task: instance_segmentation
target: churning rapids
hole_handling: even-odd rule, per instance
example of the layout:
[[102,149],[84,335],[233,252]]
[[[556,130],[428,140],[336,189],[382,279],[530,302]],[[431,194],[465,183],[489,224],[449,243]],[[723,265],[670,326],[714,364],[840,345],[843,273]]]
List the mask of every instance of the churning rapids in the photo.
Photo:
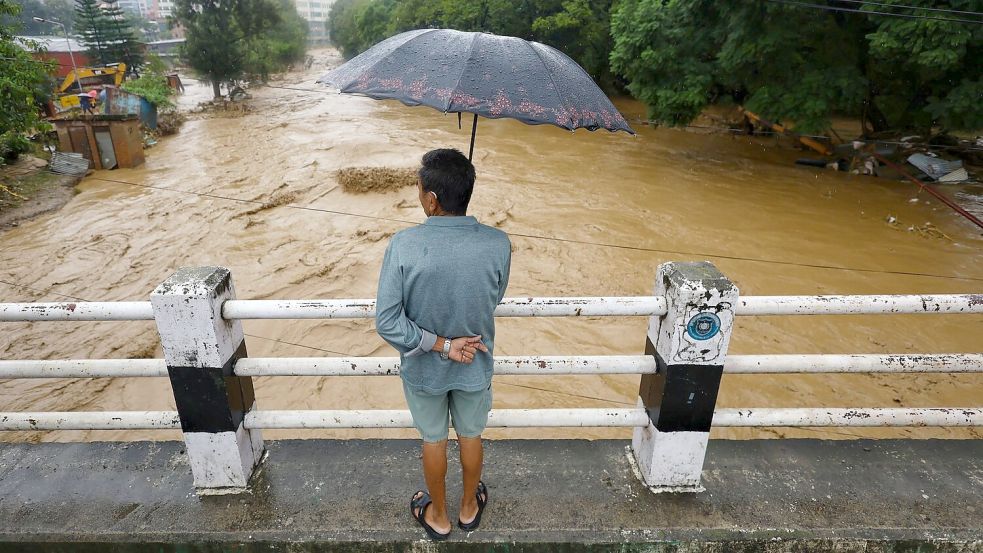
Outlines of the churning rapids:
[[[510,296],[606,296],[651,294],[657,265],[663,261],[710,259],[747,295],[951,293],[983,292],[983,237],[976,228],[907,183],[794,167],[798,152],[777,148],[767,139],[706,135],[635,125],[639,137],[526,126],[513,120],[480,120],[475,155],[478,177],[471,211],[479,220],[511,232],[607,244],[593,245],[515,236]],[[239,299],[372,298],[387,238],[406,225],[391,221],[235,201],[292,198],[291,204],[383,218],[423,221],[414,188],[358,194],[345,193],[335,180],[335,170],[355,166],[415,167],[423,152],[435,147],[467,148],[470,127],[458,130],[456,117],[427,109],[340,95],[314,84],[314,79],[340,60],[333,50],[320,50],[311,71],[290,73],[273,87],[256,89],[246,114],[193,115],[180,132],[151,148],[141,168],[97,172],[81,182],[78,195],[61,209],[0,234],[0,281],[0,301],[142,300],[178,266],[219,265],[231,268]],[[983,351],[983,315],[739,317],[731,353],[951,353]],[[718,403],[721,407],[806,407],[981,406],[983,379],[973,374],[881,375],[725,375]],[[152,322],[61,323],[4,323],[0,331],[0,359],[162,357]],[[169,384],[164,378],[0,380],[0,411],[174,410]],[[648,320],[637,318],[515,318],[498,320],[497,354],[641,354]],[[395,356],[367,320],[332,321],[245,321],[248,349],[253,356]],[[398,380],[386,377],[258,378],[257,405],[267,409],[405,409]],[[638,376],[496,377],[494,407],[630,407],[636,403]],[[738,429],[714,430],[715,437],[981,437],[980,429]],[[3,440],[180,439],[177,431],[96,431],[92,432],[0,432]],[[495,429],[487,437],[628,438],[629,429]],[[358,430],[354,431],[267,431],[266,437],[414,437],[414,430]],[[210,87],[190,86],[180,102],[186,109],[210,97]],[[619,102],[631,122],[645,110],[633,101]],[[930,222],[949,238],[909,230]],[[897,271],[948,275],[952,278],[900,275]],[[862,272],[806,266],[821,265],[868,269]],[[648,250],[695,252],[686,255]]]

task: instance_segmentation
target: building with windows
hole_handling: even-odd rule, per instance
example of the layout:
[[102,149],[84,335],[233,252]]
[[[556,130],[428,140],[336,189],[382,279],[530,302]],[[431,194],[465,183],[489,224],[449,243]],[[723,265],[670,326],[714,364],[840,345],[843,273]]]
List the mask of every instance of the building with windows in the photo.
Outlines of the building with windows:
[[143,9],[144,3],[140,0],[118,0],[114,2],[121,9],[129,14],[145,17],[147,17]]
[[325,24],[327,20],[331,5],[333,4],[334,0],[295,0],[295,2],[299,15],[308,22],[309,31],[308,40],[310,44],[327,44],[328,40],[326,28]]

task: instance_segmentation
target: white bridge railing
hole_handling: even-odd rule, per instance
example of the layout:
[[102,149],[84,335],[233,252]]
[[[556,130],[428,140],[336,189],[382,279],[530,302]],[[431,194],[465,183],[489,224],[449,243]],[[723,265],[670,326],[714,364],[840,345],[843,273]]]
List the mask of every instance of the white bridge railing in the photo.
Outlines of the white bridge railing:
[[[983,313],[983,294],[946,294],[942,295],[893,295],[763,296],[741,297],[734,309],[735,314],[744,315],[905,314]],[[499,317],[634,316],[664,316],[667,312],[666,298],[657,296],[633,297],[545,297],[505,298],[494,314]],[[230,320],[267,319],[348,319],[371,318],[375,317],[375,299],[354,299],[350,300],[227,300],[222,307],[223,318]],[[150,301],[116,302],[0,303],[0,322],[37,321],[123,321],[154,320],[153,308]]]
[[[737,296],[737,289],[708,263],[661,266],[655,295],[642,297],[506,298],[495,312],[499,317],[615,316],[650,316],[646,355],[574,356],[500,356],[495,359],[495,374],[508,375],[643,374],[637,409],[494,409],[489,416],[489,427],[636,427],[633,449],[647,483],[654,486],[697,489],[709,425],[720,427],[801,426],[983,426],[983,408],[766,408],[718,409],[714,407],[720,374],[983,372],[983,353],[907,354],[726,355],[734,316],[837,314],[983,314],[983,294],[853,296]],[[239,320],[373,318],[375,300],[236,300],[226,269],[203,268],[180,271],[157,289],[150,301],[112,302],[0,303],[0,321],[104,321],[157,320],[166,359],[0,360],[0,378],[170,377],[178,411],[74,412],[0,412],[0,430],[183,429],[198,489],[242,489],[262,450],[258,429],[349,428],[412,428],[408,410],[262,410],[253,408],[252,376],[398,376],[398,357],[247,358]],[[227,432],[231,436],[228,450],[237,449],[242,474],[223,480],[212,475],[215,461],[203,452],[202,439],[214,450]],[[225,403],[209,418],[187,407],[212,402],[217,398]],[[199,381],[201,371],[225,378],[224,386]],[[688,389],[689,405],[682,405],[677,396]],[[677,465],[670,475],[659,463]],[[693,433],[703,436],[690,444]]]

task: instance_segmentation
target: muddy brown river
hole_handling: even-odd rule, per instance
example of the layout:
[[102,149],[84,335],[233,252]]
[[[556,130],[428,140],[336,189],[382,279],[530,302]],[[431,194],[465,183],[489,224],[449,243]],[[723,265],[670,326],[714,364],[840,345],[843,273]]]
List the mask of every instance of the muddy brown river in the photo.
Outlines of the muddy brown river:
[[[979,230],[910,184],[793,166],[800,152],[776,146],[770,139],[708,135],[636,125],[637,137],[526,126],[511,120],[480,120],[475,155],[478,178],[470,213],[508,232],[608,244],[590,245],[516,236],[509,296],[610,296],[651,294],[657,265],[663,261],[709,259],[738,284],[743,295],[961,293],[983,292],[983,238]],[[0,279],[18,285],[0,284],[0,301],[146,300],[155,286],[181,265],[221,265],[231,268],[240,299],[373,298],[386,240],[404,224],[280,206],[251,213],[257,205],[181,192],[265,201],[277,193],[295,194],[294,205],[422,222],[414,187],[386,193],[347,194],[336,184],[334,171],[351,166],[413,167],[427,149],[450,146],[467,149],[470,128],[458,129],[455,115],[330,93],[312,82],[339,58],[331,51],[323,50],[310,72],[290,74],[273,85],[313,90],[254,89],[253,110],[242,116],[193,116],[179,132],[146,151],[146,164],[139,168],[97,172],[80,183],[79,192],[65,207],[0,234]],[[731,353],[954,353],[983,351],[983,315],[877,315],[851,316],[738,317]],[[967,374],[884,374],[876,375],[724,375],[718,405],[722,407],[979,407],[983,398],[983,376]],[[161,357],[152,322],[3,323],[0,329],[0,359]],[[169,383],[161,378],[0,380],[0,411],[174,410]],[[645,341],[646,317],[502,319],[498,323],[497,354],[640,354]],[[377,336],[370,320],[244,322],[249,352],[253,356],[390,356],[396,353]],[[405,409],[397,377],[276,377],[255,381],[260,409]],[[638,375],[495,377],[495,408],[634,406]],[[981,437],[980,429],[716,429],[714,437]],[[180,439],[177,431],[0,432],[1,440],[61,440]],[[493,429],[487,437],[628,438],[630,429]],[[414,437],[414,430],[358,430],[354,431],[267,431],[266,437]],[[190,86],[180,103],[187,108],[210,96],[210,87]],[[631,121],[645,112],[636,102],[618,102]],[[932,224],[949,238],[907,229]],[[980,188],[949,188],[946,194],[980,195]],[[868,269],[864,272],[803,266],[820,265]],[[929,273],[953,278],[901,275],[896,272]]]

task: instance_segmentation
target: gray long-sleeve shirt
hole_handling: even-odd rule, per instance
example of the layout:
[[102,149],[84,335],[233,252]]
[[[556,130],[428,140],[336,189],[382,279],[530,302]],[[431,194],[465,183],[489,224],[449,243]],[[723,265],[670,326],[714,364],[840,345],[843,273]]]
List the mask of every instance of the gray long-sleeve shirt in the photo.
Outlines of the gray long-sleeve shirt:
[[[443,393],[450,390],[479,391],[489,387],[493,372],[494,310],[503,297],[508,283],[512,245],[504,232],[479,223],[472,216],[430,216],[424,224],[401,231],[392,237],[384,257],[377,294],[376,328],[380,336],[400,352],[402,378],[410,388],[431,393]],[[489,352],[478,351],[471,365],[441,359],[439,353],[430,351],[438,335],[450,338],[480,335]]]

